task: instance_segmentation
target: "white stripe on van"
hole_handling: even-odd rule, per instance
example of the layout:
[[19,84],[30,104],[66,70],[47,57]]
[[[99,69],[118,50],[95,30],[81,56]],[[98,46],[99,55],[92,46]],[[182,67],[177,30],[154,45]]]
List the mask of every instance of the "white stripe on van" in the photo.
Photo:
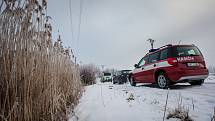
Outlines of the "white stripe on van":
[[[143,71],[147,71],[153,69],[155,69],[163,67],[168,67],[173,66],[169,64],[168,61],[163,61],[161,62],[160,62],[152,64],[138,68],[134,69],[133,73],[135,74],[136,73],[142,72]],[[154,65],[154,64],[156,64],[155,68]],[[142,69],[143,68],[145,69]]]

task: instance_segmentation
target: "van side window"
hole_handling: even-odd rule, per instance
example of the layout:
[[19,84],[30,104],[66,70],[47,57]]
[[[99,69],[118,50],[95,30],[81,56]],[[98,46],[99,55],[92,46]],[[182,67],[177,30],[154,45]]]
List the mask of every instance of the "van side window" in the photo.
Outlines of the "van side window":
[[149,58],[149,62],[152,63],[159,61],[159,52],[157,52],[155,53],[150,55]]
[[164,60],[168,58],[168,49],[165,49],[161,51],[160,56],[160,60]]
[[147,56],[143,58],[142,58],[138,64],[139,68],[140,67],[146,64],[148,60],[148,56]]

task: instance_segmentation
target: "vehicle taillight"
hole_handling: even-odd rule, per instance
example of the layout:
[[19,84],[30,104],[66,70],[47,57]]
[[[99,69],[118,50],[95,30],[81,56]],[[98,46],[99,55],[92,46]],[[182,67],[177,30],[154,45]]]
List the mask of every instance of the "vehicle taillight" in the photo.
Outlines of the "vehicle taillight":
[[206,68],[206,64],[207,63],[203,62],[203,68],[206,69],[207,67]]
[[176,58],[168,58],[167,60],[170,65],[174,65],[174,66],[178,64],[178,62]]

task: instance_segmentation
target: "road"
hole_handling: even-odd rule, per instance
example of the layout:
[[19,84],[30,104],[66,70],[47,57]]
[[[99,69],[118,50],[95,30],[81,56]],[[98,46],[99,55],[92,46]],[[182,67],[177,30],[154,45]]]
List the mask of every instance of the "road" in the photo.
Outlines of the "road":
[[[192,119],[196,121],[210,121],[213,114],[213,110],[215,105],[215,78],[207,80],[202,86],[192,86],[186,83],[180,84],[173,86],[168,90],[159,89],[152,85],[148,84],[141,84],[135,87],[130,86],[129,84],[119,85],[114,85],[111,83],[97,83],[97,84],[85,87],[85,91],[81,99],[79,104],[76,108],[69,121],[162,121],[167,94],[169,90],[169,92],[167,104],[167,108],[166,115],[167,115],[180,105],[181,106],[189,110],[189,114]],[[170,121],[176,121],[176,119],[171,119],[167,120],[165,117],[165,120]]]

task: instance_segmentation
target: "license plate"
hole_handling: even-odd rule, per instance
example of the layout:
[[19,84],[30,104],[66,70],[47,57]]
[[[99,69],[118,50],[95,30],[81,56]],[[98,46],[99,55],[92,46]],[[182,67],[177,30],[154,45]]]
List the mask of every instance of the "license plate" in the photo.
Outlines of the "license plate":
[[190,67],[194,67],[199,66],[199,63],[187,63],[187,66]]

